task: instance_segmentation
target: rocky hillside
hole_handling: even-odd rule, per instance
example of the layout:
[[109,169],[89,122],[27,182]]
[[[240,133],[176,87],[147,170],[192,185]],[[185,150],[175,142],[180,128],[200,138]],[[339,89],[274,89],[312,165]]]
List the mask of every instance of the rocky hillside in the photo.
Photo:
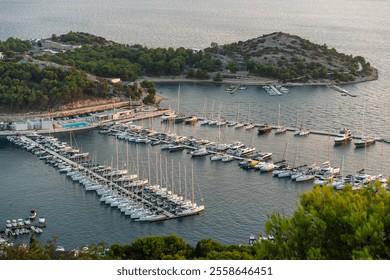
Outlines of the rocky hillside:
[[356,81],[372,80],[377,78],[377,71],[363,57],[348,55],[340,53],[333,48],[328,48],[326,44],[319,45],[297,36],[279,32],[248,40],[220,46],[215,43],[205,51],[212,52],[214,56],[224,61],[224,66],[233,72],[240,70],[246,70],[253,74],[261,76],[278,78],[285,81],[318,82],[324,81],[335,82],[352,82]]

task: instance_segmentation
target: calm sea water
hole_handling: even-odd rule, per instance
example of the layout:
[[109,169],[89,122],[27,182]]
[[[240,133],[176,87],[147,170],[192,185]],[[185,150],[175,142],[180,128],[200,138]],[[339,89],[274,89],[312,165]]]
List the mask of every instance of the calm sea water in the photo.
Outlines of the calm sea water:
[[[365,130],[371,134],[390,140],[390,126],[388,122],[390,102],[388,96],[389,88],[390,58],[386,47],[390,45],[389,15],[390,5],[389,1],[309,1],[305,0],[283,1],[225,0],[207,1],[157,0],[137,1],[50,1],[46,0],[26,1],[0,1],[0,39],[4,40],[11,36],[21,38],[43,38],[71,31],[84,31],[129,44],[139,43],[151,47],[208,47],[212,41],[220,44],[249,39],[276,31],[294,34],[349,54],[364,56],[380,73],[377,81],[345,86],[357,98],[343,97],[337,92],[325,87],[295,87],[282,97],[269,97],[261,87],[252,86],[233,95],[223,93],[223,86],[213,85],[181,84],[180,107],[176,107],[178,86],[174,84],[158,85],[158,90],[166,98],[162,104],[189,114],[217,113],[229,119],[252,120],[257,123],[269,122],[276,124],[279,103],[281,107],[281,123],[290,127],[296,126],[297,120],[312,130],[334,133],[344,127],[350,128],[355,136],[361,134],[363,116],[362,109],[366,99]],[[73,248],[94,242],[129,243],[142,236],[176,233],[192,244],[203,238],[209,237],[226,244],[247,242],[249,234],[263,233],[266,216],[275,210],[288,214],[295,210],[298,193],[313,188],[310,183],[299,184],[273,178],[269,175],[241,170],[236,163],[211,162],[208,158],[192,159],[186,152],[162,153],[162,157],[175,165],[194,164],[195,177],[207,209],[202,215],[154,224],[142,224],[134,222],[109,207],[102,205],[94,193],[88,193],[28,152],[11,146],[4,138],[0,140],[0,220],[26,217],[31,209],[46,217],[48,226],[40,238],[44,241],[55,235],[60,237],[59,243],[67,248]],[[352,145],[333,147],[333,137],[312,134],[305,138],[294,138],[290,133],[277,137],[272,134],[262,136],[229,128],[220,131],[216,128],[178,125],[174,127],[163,126],[157,119],[139,123],[160,130],[173,130],[180,134],[216,140],[220,134],[229,142],[239,140],[260,150],[273,152],[273,159],[281,159],[285,153],[289,162],[310,163],[329,160],[339,167],[344,157],[344,172],[348,174],[362,168],[373,174],[390,175],[389,144],[378,143],[366,150],[355,150]],[[128,153],[134,166],[135,156],[138,148],[142,170],[147,170],[147,154],[160,154],[159,146],[140,146],[116,142],[114,138],[101,135],[94,131],[74,133],[73,144],[92,154],[101,163],[110,163],[116,160],[117,144],[121,160]],[[58,136],[65,141],[69,141],[69,134]]]

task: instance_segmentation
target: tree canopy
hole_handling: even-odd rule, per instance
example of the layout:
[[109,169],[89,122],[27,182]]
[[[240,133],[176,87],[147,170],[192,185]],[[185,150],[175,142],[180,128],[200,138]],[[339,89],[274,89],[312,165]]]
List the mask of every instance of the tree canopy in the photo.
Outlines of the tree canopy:
[[316,186],[313,191],[303,193],[298,204],[298,208],[291,217],[284,216],[277,212],[272,213],[266,223],[267,232],[274,236],[274,241],[264,241],[257,245],[259,258],[274,259],[340,259],[344,260],[357,259],[390,259],[390,196],[388,191],[378,184],[353,192],[350,185],[341,191],[335,192],[332,187],[324,186]]

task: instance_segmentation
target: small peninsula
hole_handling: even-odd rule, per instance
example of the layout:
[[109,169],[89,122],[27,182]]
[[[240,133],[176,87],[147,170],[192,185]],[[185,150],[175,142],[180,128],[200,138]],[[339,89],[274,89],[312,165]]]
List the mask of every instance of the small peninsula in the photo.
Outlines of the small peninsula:
[[9,114],[42,111],[55,111],[108,103],[132,100],[152,104],[156,102],[153,82],[180,82],[185,81],[227,83],[244,81],[248,84],[265,84],[277,82],[287,85],[329,84],[352,83],[378,79],[378,73],[365,58],[340,53],[324,44],[319,45],[294,35],[278,32],[252,39],[223,45],[213,42],[209,47],[202,50],[181,48],[149,48],[137,44],[133,45],[121,44],[91,34],[80,32],[70,32],[59,36],[53,33],[52,38],[28,41],[12,38],[0,43],[0,110],[4,113]]

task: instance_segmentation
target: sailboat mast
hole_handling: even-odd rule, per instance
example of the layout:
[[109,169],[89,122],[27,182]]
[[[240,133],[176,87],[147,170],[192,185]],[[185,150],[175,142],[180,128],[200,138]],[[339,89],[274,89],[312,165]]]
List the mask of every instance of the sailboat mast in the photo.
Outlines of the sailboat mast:
[[168,169],[167,158],[166,156],[165,164],[166,168],[165,166],[166,179],[165,179],[167,190],[169,190],[168,179]]
[[161,161],[162,163],[161,153],[160,156],[159,167],[158,167],[160,171],[160,186],[162,187],[163,186],[162,171],[162,165]]
[[151,186],[151,174],[150,159],[150,152],[148,148],[148,181]]
[[172,190],[172,194],[174,194],[174,168],[173,159],[171,159],[171,180]]
[[181,180],[181,165],[179,161],[178,168],[178,172],[179,176],[178,180],[179,186],[179,194],[182,195],[182,191]]
[[187,168],[186,163],[184,166],[184,200],[187,200],[187,176],[186,172]]
[[194,192],[194,178],[193,163],[191,166],[192,172],[191,176],[192,176],[191,180],[192,184],[192,196],[191,200],[193,204],[194,202],[194,195],[195,197]]
[[156,151],[156,162],[155,166],[156,172],[156,184],[159,185],[159,179],[158,164],[158,154]]

